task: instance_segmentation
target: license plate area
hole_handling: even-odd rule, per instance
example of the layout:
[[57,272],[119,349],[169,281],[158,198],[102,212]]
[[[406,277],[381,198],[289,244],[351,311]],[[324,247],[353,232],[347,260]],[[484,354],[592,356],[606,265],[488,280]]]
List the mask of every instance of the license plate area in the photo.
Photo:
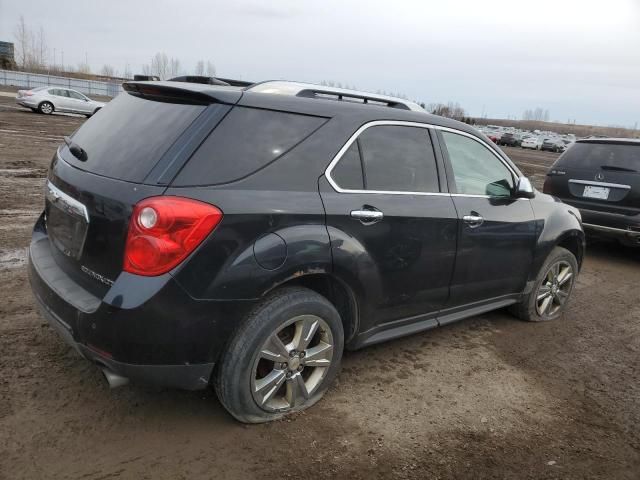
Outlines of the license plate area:
[[64,255],[76,259],[80,258],[85,241],[88,229],[88,216],[86,208],[83,204],[61,191],[48,181],[46,195],[46,221],[49,237],[55,247],[59,249]]
[[610,192],[610,188],[594,186],[588,185],[584,187],[583,197],[596,199],[607,200],[609,197]]

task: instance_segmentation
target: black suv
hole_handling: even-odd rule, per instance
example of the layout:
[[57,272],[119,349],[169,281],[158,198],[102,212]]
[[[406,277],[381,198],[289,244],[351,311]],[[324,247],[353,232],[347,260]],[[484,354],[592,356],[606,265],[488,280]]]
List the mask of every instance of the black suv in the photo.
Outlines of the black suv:
[[241,422],[263,422],[309,406],[320,399],[338,373],[344,348],[355,349],[508,306],[523,319],[535,321],[557,318],[565,308],[583,257],[584,237],[578,211],[534,190],[509,159],[480,133],[465,124],[425,113],[418,105],[394,98],[291,82],[264,82],[245,88],[167,82],[133,83],[82,127],[55,153],[48,176],[45,209],[34,228],[30,251],[30,282],[43,313],[71,346],[102,368],[112,387],[133,380],[194,390],[213,384],[223,405]]
[[544,191],[557,197],[563,201],[580,209],[587,232],[595,236],[603,236],[615,238],[630,246],[640,246],[640,139],[608,139],[599,138],[579,140],[560,156],[548,172],[544,187]]

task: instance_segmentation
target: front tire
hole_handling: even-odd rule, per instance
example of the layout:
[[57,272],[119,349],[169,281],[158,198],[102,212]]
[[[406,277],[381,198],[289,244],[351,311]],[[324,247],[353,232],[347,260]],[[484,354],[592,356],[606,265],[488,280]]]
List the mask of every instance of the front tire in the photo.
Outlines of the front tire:
[[575,256],[569,251],[561,247],[555,247],[540,270],[533,288],[523,299],[522,301],[511,308],[512,313],[522,320],[536,322],[554,320],[558,318],[564,313],[573,290],[578,271],[578,264]]
[[247,423],[260,423],[275,420],[293,412],[304,410],[319,401],[332,383],[339,371],[344,342],[344,333],[340,316],[335,308],[327,299],[315,292],[305,288],[291,287],[277,291],[265,299],[245,320],[234,336],[219,362],[214,379],[214,386],[221,403],[237,420]]
[[38,111],[41,113],[46,114],[48,115],[53,113],[54,109],[54,107],[52,103],[47,101],[43,101],[45,102],[40,103],[38,107]]

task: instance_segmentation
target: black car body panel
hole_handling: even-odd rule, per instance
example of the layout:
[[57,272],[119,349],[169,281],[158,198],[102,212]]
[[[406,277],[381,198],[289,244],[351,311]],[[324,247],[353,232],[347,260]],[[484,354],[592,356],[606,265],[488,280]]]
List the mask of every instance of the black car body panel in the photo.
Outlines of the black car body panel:
[[556,161],[547,174],[544,191],[555,196],[564,202],[580,210],[585,228],[592,234],[617,238],[630,245],[640,245],[640,141],[631,139],[593,139],[591,140],[579,140]]
[[[86,162],[73,156],[67,147],[61,147],[53,160],[48,179],[51,191],[43,214],[34,229],[29,258],[31,286],[47,318],[83,356],[126,377],[184,388],[203,388],[230,337],[253,308],[271,291],[287,284],[328,285],[322,294],[343,291],[348,348],[356,348],[446,323],[519,301],[554,245],[563,244],[581,258],[584,240],[576,210],[538,192],[533,199],[517,198],[513,190],[501,198],[458,192],[443,132],[452,132],[482,147],[516,181],[521,174],[503,152],[470,126],[430,114],[390,107],[257,92],[235,88],[173,82],[127,83],[124,95],[89,121],[71,138],[87,151]],[[133,209],[143,199],[168,197],[189,199],[218,207],[223,216],[221,223],[176,266],[155,277],[125,272],[123,264]],[[359,133],[374,125],[416,129],[418,151],[430,163],[429,192],[343,191],[335,186],[328,172],[350,145],[361,145]],[[167,112],[183,120],[163,123],[165,143],[156,146],[143,125],[122,132],[112,125],[135,103],[140,108]],[[360,162],[373,161],[375,141],[359,154]],[[484,218],[481,226],[469,226],[466,218],[474,212]],[[356,216],[374,211],[385,214],[373,222]],[[109,163],[107,143],[112,143],[118,162]],[[417,182],[400,169],[396,173]],[[99,130],[106,138],[93,138]]]

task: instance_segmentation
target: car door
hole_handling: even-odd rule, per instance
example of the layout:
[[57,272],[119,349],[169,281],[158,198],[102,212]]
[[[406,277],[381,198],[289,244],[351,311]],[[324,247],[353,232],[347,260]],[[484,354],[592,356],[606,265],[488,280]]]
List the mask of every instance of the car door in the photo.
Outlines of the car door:
[[457,218],[452,198],[447,192],[445,178],[436,156],[428,128],[397,125],[392,122],[377,122],[372,126],[365,126],[346,144],[331,164],[319,185],[325,209],[336,275],[347,280],[357,291],[361,332],[394,326],[422,321],[424,328],[437,325],[436,313],[447,301],[450,279],[454,264],[457,229]]
[[89,113],[89,103],[87,98],[79,93],[72,90],[68,90],[70,102],[70,104],[74,112],[79,113]]
[[532,262],[537,230],[533,211],[529,200],[513,197],[518,173],[492,149],[479,139],[466,133],[442,129],[438,134],[446,164],[449,186],[459,218],[458,245],[455,265],[447,308],[466,307],[474,304],[502,300],[506,301],[523,290]]
[[61,112],[68,112],[72,111],[72,107],[70,98],[67,89],[58,88],[58,89],[53,90],[54,100],[53,98],[55,110]]

